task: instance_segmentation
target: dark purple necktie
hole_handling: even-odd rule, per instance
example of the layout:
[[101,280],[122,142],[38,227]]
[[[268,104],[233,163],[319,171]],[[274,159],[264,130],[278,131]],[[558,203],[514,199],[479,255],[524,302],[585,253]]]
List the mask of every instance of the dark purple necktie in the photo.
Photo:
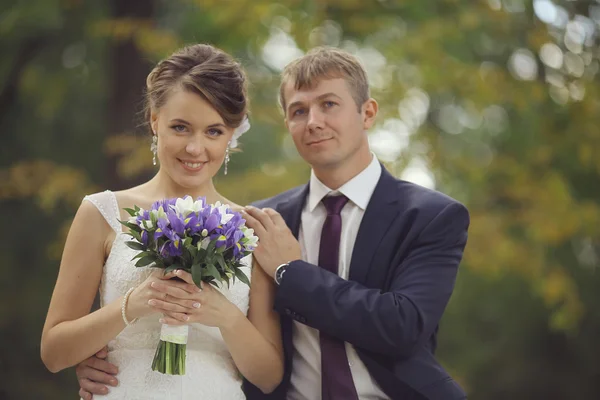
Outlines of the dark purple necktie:
[[[321,362],[322,372],[322,400],[359,400],[354,384],[345,348],[345,342],[320,331]],[[320,243],[318,265],[337,275],[338,271],[340,239],[342,224],[340,213],[349,198],[342,196],[325,197],[322,201],[327,211],[327,216],[323,226]]]

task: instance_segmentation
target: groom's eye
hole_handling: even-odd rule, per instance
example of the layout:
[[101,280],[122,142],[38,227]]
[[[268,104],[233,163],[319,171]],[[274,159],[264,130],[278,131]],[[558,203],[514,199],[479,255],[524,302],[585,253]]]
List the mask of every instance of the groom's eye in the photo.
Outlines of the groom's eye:
[[292,115],[295,116],[303,115],[305,111],[304,109],[297,109],[293,111]]

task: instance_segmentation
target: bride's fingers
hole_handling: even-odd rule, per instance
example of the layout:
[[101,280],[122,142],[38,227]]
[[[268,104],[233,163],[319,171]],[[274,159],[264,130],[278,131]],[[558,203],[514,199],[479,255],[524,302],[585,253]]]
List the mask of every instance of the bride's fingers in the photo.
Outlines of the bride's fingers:
[[183,280],[187,283],[195,286],[196,287],[197,287],[194,282],[192,276],[189,272],[182,270],[177,270],[176,272],[175,270],[175,275],[179,278]]
[[[158,292],[172,296],[179,299],[188,299],[191,297],[193,292],[188,291],[184,289],[180,286],[181,282],[175,282],[180,285],[173,284],[173,282],[159,282],[155,281],[151,283],[151,288]],[[200,291],[195,291],[196,294]],[[164,297],[163,295],[159,297]]]
[[[190,300],[177,301],[173,302],[168,301],[164,301],[156,299],[151,299],[148,303],[151,307],[157,309],[172,312],[184,313],[191,310],[196,309],[200,307],[200,303],[198,301]],[[174,299],[168,298],[169,301]]]

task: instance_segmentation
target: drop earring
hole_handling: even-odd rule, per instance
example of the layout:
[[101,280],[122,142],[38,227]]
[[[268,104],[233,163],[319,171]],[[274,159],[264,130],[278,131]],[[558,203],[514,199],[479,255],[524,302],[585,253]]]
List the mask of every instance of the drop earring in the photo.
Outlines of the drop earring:
[[153,165],[156,166],[157,164],[157,145],[158,139],[156,133],[153,133],[152,142],[150,147],[151,151],[153,154]]
[[227,175],[228,171],[228,164],[230,160],[230,149],[231,141],[229,141],[227,147],[225,154],[224,167],[224,174]]

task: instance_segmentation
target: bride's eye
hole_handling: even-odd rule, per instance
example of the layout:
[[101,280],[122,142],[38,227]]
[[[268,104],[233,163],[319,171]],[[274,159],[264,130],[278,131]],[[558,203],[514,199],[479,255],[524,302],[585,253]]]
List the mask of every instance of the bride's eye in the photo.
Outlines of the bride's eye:
[[211,129],[207,131],[208,136],[213,137],[218,137],[222,135],[224,133],[221,130],[217,129]]
[[175,125],[171,126],[171,130],[172,129],[178,133],[182,133],[186,131],[186,126],[181,124],[177,124],[179,125]]

